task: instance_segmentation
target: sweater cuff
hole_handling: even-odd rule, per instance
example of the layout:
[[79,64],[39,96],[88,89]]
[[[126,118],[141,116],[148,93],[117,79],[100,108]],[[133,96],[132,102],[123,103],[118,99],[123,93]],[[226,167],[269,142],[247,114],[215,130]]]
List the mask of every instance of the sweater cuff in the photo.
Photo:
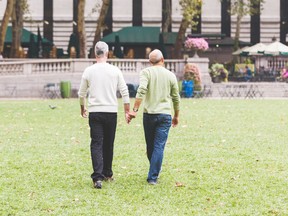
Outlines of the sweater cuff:
[[85,98],[83,97],[79,97],[80,106],[81,105],[83,105],[84,107],[85,103]]
[[122,98],[123,102],[123,104],[125,104],[130,103],[130,99],[129,96],[126,96]]

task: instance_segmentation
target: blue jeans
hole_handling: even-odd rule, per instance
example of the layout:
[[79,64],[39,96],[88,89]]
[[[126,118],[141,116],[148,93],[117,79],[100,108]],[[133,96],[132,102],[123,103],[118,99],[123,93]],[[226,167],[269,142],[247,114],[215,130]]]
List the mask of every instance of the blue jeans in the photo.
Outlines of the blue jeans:
[[168,136],[168,135],[171,125],[172,120],[171,115],[165,114],[150,114],[144,113],[143,118],[143,122],[146,144],[147,152],[147,156],[150,163],[150,166],[147,181],[155,181],[156,183],[162,165],[164,149]]

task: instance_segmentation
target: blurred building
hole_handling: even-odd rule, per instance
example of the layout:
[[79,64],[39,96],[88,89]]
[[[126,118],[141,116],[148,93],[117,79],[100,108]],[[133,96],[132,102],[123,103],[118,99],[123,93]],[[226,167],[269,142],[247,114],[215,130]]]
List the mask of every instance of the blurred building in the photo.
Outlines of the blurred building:
[[[43,36],[54,43],[57,48],[62,48],[66,53],[67,51],[70,35],[75,31],[77,23],[77,0],[63,0],[59,1],[47,0],[28,0],[30,8],[30,14],[26,14],[26,19],[24,25],[25,28],[35,33],[37,32],[37,28],[39,25]],[[239,40],[253,44],[260,42],[267,43],[274,37],[283,43],[288,41],[287,35],[288,31],[288,0],[266,0],[263,7],[261,15],[247,16],[243,18]],[[103,36],[129,26],[157,27],[161,27],[164,17],[163,12],[165,8],[162,0],[110,0],[111,2],[105,22],[107,27],[103,31]],[[234,37],[235,32],[236,20],[236,16],[230,16],[228,12],[228,6],[225,1],[215,0],[203,0],[202,12],[197,26],[195,30],[188,30],[186,34],[210,35],[224,35],[229,38]],[[86,0],[85,19],[86,17],[86,34],[88,50],[92,45],[102,0]],[[179,0],[171,0],[172,6],[172,22],[168,30],[172,32],[177,32],[182,18],[181,13],[181,8],[179,4]],[[1,21],[6,7],[7,0],[0,0],[0,19]],[[215,44],[215,47],[210,48],[215,51],[221,52],[221,44]]]

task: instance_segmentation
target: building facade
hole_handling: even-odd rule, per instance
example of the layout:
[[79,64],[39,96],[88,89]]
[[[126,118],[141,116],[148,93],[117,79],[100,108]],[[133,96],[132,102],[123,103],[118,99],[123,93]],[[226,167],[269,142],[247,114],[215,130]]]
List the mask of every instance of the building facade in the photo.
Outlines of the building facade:
[[[63,0],[59,1],[47,0],[28,0],[30,13],[25,15],[26,19],[23,27],[37,34],[37,28],[39,25],[42,35],[46,38],[53,42],[57,48],[61,48],[65,51],[67,51],[69,39],[77,24],[77,0]],[[240,40],[254,44],[259,42],[270,43],[273,37],[284,43],[288,42],[288,0],[266,0],[263,6],[263,9],[260,15],[248,16],[244,17],[241,24]],[[150,26],[161,27],[162,23],[165,18],[163,11],[165,10],[164,0],[111,0],[110,7],[105,22],[107,27],[103,31],[103,36],[118,30],[124,27],[131,26]],[[195,30],[188,30],[187,34],[191,33],[204,34],[224,34],[228,37],[235,37],[236,17],[230,15],[227,11],[229,7],[226,1],[222,2],[219,0],[203,0],[199,22]],[[86,0],[85,17],[86,35],[88,50],[92,45],[102,0]],[[172,8],[171,16],[172,20],[169,30],[173,32],[177,32],[182,18],[179,0],[171,0]],[[1,21],[6,7],[7,0],[0,0],[0,19]]]

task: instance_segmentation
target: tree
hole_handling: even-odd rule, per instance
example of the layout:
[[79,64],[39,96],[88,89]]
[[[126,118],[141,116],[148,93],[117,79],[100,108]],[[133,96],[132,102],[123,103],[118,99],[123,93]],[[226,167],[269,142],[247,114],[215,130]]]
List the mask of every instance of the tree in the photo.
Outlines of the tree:
[[19,58],[21,55],[19,51],[20,51],[21,43],[22,32],[23,24],[23,18],[22,1],[16,0],[14,3],[14,9],[12,15],[12,44],[10,53],[10,57],[13,58]]
[[110,2],[110,0],[102,0],[102,5],[100,11],[98,20],[93,42],[92,56],[94,56],[94,47],[98,40],[99,41],[101,38],[101,33],[102,31],[105,27],[105,19],[107,12],[109,8]]
[[13,57],[20,57],[20,55],[19,50],[21,46],[21,42],[23,23],[23,17],[25,13],[29,13],[29,6],[27,2],[27,0],[7,0],[7,3],[0,30],[0,52],[2,52],[4,48],[4,45],[6,33],[10,17],[12,20],[12,44],[10,56]]
[[7,0],[7,3],[4,15],[2,21],[2,23],[0,29],[0,53],[2,53],[4,49],[4,45],[6,33],[8,24],[9,24],[9,20],[11,16],[13,11],[14,1],[15,0]]
[[[236,17],[236,28],[234,40],[235,40],[234,45],[234,50],[237,50],[239,47],[239,40],[240,36],[241,22],[244,16],[248,15],[252,15],[259,14],[263,8],[262,7],[264,0],[220,0],[222,1],[226,1],[231,4],[231,9],[229,12],[231,15],[235,15]],[[258,5],[261,7],[256,7]]]
[[86,58],[86,41],[85,24],[84,14],[85,8],[85,0],[78,0],[78,17],[77,30],[79,42],[79,57],[82,58]]
[[165,0],[161,1],[163,2],[163,7],[162,5],[163,11],[163,18],[164,22],[162,24],[162,32],[168,32],[169,28],[169,25],[170,27],[172,21],[171,14],[171,0]]
[[195,21],[195,18],[199,18],[199,16],[201,12],[202,0],[180,0],[179,3],[182,9],[182,19],[177,36],[175,44],[175,48],[174,53],[176,58],[181,58],[181,50],[183,46],[186,31],[189,26],[193,27],[193,26],[197,25],[197,21]]

